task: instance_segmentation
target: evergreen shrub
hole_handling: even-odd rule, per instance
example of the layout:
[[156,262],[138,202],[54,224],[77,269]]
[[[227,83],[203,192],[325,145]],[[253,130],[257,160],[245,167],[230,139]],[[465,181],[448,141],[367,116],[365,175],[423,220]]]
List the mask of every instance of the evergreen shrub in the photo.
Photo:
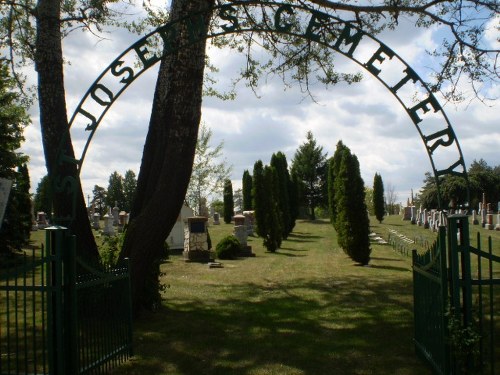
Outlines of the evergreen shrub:
[[216,249],[216,254],[217,258],[222,259],[232,259],[236,258],[241,251],[241,244],[235,236],[231,235],[225,237],[217,244]]

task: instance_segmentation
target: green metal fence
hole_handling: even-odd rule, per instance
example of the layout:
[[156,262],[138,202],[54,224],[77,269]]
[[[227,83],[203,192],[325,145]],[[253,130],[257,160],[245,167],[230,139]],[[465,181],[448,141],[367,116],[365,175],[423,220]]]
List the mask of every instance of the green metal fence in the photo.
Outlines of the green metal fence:
[[418,254],[416,250],[412,250],[413,266],[414,308],[414,341],[417,354],[430,365],[436,374],[449,374],[449,348],[446,341],[446,333],[447,329],[446,322],[447,294],[446,251],[446,227],[440,227],[436,241],[425,254]]
[[3,269],[0,275],[0,374],[48,374],[49,365],[48,361],[48,341],[47,328],[49,324],[49,317],[47,313],[47,297],[50,287],[47,283],[47,277],[50,273],[50,259],[45,253],[44,246],[39,250],[32,249],[29,254],[16,258],[14,264],[7,268]]
[[496,375],[500,369],[500,341],[498,337],[500,329],[498,311],[500,307],[500,256],[493,254],[492,237],[488,238],[487,252],[482,250],[480,233],[477,237],[477,248],[473,248],[470,244],[468,216],[460,215],[449,216],[448,223],[448,240],[450,247],[449,257],[450,279],[450,302],[454,320],[459,323],[457,328],[450,324],[450,328],[458,332],[449,332],[455,374],[481,374]]
[[491,236],[488,240],[487,251],[481,250],[481,239],[478,233],[476,249],[470,245],[468,216],[463,215],[452,215],[447,218],[447,227],[440,227],[437,240],[428,252],[422,255],[413,252],[414,297],[415,343],[416,351],[432,368],[434,373],[445,375],[478,374],[493,375],[498,374],[500,363],[500,349],[499,345],[500,323],[498,313],[500,302],[499,288],[500,284],[500,257],[494,254]]
[[90,267],[75,256],[75,237],[70,235],[64,227],[47,227],[46,250],[34,251],[30,257],[25,257],[21,265],[12,268],[4,275],[0,275],[0,375],[20,374],[43,375],[103,374],[132,355],[132,336],[130,286],[128,264],[118,268]]

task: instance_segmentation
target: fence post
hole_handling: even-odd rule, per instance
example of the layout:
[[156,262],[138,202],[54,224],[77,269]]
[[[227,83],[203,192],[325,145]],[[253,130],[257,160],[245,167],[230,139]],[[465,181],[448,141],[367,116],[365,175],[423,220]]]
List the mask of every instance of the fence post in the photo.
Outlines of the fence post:
[[75,280],[76,276],[75,258],[76,246],[75,236],[71,236],[67,228],[59,226],[46,227],[46,244],[50,261],[47,271],[48,295],[47,299],[48,333],[48,347],[49,369],[50,374],[55,375],[76,374],[77,358],[76,336],[77,332]]
[[[471,270],[470,248],[469,229],[468,217],[465,215],[452,215],[448,217],[448,238],[449,250],[450,272],[450,293],[454,316],[460,319],[464,327],[469,327],[472,323],[472,293]],[[467,358],[466,368],[470,369],[472,365],[472,358]]]
[[48,289],[47,301],[48,341],[48,353],[49,373],[55,375],[64,375],[64,356],[63,352],[64,348],[63,338],[62,315],[63,293],[62,289],[63,281],[62,256],[62,249],[64,245],[64,234],[67,229],[59,226],[46,227],[46,240],[47,254],[49,261],[46,278]]

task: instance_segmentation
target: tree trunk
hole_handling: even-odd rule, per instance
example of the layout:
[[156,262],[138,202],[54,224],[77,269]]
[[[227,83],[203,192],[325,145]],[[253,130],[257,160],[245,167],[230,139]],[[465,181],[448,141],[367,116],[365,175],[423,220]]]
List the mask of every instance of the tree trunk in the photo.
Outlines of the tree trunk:
[[37,29],[35,62],[38,75],[38,95],[43,146],[48,174],[53,186],[57,176],[61,177],[70,176],[74,178],[75,200],[67,194],[56,194],[53,190],[53,208],[57,217],[71,216],[74,209],[74,220],[62,224],[68,225],[72,233],[77,236],[77,252],[80,256],[90,259],[98,259],[99,256],[88,218],[85,201],[79,179],[77,175],[77,169],[75,164],[59,165],[56,161],[58,149],[62,138],[65,137],[64,146],[65,154],[70,158],[74,158],[74,152],[68,130],[63,72],[63,63],[60,24],[60,1],[48,0],[39,0],[37,7]]
[[[127,257],[131,258],[132,297],[135,313],[144,307],[149,308],[156,302],[151,286],[157,284],[157,263],[164,246],[164,242],[172,228],[180,211],[187,189],[191,174],[201,113],[203,76],[204,72],[206,40],[202,36],[199,42],[165,56],[161,62],[154,97],[151,117],[138,179],[137,195],[122,251],[121,258]],[[214,0],[174,0],[172,3],[171,20],[199,11],[213,6]],[[188,37],[188,31],[181,27],[177,34],[179,44]],[[204,20],[206,29],[211,15],[208,13]]]

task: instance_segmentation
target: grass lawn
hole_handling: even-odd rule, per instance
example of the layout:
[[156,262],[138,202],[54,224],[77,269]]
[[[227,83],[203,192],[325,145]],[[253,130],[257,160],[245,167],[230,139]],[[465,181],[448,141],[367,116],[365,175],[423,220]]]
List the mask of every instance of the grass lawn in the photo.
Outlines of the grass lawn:
[[[173,255],[162,264],[162,283],[167,286],[162,306],[155,312],[146,312],[135,322],[134,343],[135,356],[127,363],[114,370],[113,374],[224,375],[281,375],[428,374],[432,373],[415,355],[413,344],[413,304],[411,258],[394,251],[391,246],[373,243],[370,267],[356,266],[338,247],[335,232],[327,220],[314,222],[298,221],[294,231],[275,254],[264,251],[261,238],[251,237],[249,243],[256,256],[223,262],[223,268],[210,269],[204,264],[184,262],[181,255]],[[401,220],[400,216],[385,217],[381,224],[371,217],[371,230],[387,240],[390,229],[412,238],[421,238],[431,243],[436,237],[435,233]],[[500,231],[489,231],[470,225],[470,234],[474,240],[480,231],[482,247],[486,249],[487,236],[492,236],[494,254],[500,255]],[[214,247],[225,235],[231,234],[233,225],[209,226]],[[45,231],[32,232],[32,247],[45,241]],[[495,277],[500,277],[499,270],[494,270]]]
[[[334,231],[328,221],[307,222],[299,221],[292,234],[276,254],[264,252],[260,238],[251,238],[249,243],[257,257],[223,262],[222,269],[209,269],[205,264],[185,263],[180,255],[175,255],[162,265],[163,283],[169,286],[165,293],[165,301],[159,311],[146,313],[135,323],[135,358],[117,370],[115,374],[252,374],[311,374],[426,374],[431,373],[415,355],[413,346],[412,279],[410,259],[394,252],[390,246],[373,244],[371,267],[358,267],[338,248]],[[213,245],[232,231],[232,225],[210,226]]]

